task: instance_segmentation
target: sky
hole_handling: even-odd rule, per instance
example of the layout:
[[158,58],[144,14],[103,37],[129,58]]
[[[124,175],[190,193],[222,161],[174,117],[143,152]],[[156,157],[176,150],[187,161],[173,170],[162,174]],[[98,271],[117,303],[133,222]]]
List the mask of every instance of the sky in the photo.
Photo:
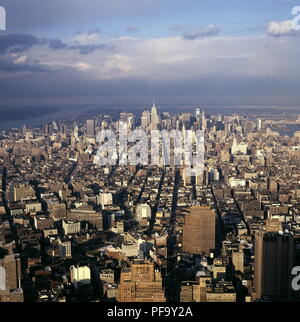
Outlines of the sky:
[[300,0],[111,0],[0,0],[0,4],[6,11],[6,31],[0,31],[0,107],[15,106],[42,106],[60,104],[124,104],[151,104],[154,96],[158,104],[226,106],[230,105],[281,106],[300,106],[300,63],[300,32],[293,28],[292,20],[298,16],[292,14],[292,9],[300,4]]

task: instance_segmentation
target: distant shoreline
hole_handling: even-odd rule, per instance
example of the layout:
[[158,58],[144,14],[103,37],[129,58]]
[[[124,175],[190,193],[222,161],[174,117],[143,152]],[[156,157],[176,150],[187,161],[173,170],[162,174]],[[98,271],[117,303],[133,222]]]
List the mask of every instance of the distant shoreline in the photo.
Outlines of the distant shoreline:
[[[52,113],[56,113],[60,111],[60,107],[51,107],[47,106],[49,107],[24,107],[14,108],[16,107],[8,108],[0,108],[1,117],[0,119],[0,123],[3,123],[13,121],[24,121],[44,116],[44,115]],[[27,109],[25,108],[29,109],[29,114]]]
[[[131,112],[135,114],[140,114],[145,110],[149,110],[152,104],[130,104],[126,105],[114,104],[109,105],[107,104],[79,104],[77,105],[41,106],[0,107],[0,130],[3,130],[22,127],[25,124],[31,126],[40,126],[44,123],[49,123],[53,121],[76,119],[78,117],[93,117],[98,114],[106,114],[115,115],[122,112]],[[158,112],[183,113],[194,113],[196,107],[204,108],[207,115],[212,115],[221,114],[225,115],[240,114],[247,114],[255,118],[260,118],[280,119],[281,115],[292,118],[300,114],[300,107],[259,106],[214,106],[202,104],[192,105],[189,104],[185,105],[180,104],[176,105],[166,104],[157,102]]]

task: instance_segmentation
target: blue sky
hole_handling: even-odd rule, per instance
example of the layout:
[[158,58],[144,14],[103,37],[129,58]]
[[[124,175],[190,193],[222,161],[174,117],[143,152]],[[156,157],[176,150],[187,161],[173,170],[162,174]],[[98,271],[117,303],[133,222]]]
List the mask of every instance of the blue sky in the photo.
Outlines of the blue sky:
[[51,0],[0,0],[0,5],[5,7],[7,14],[7,31],[0,31],[0,105],[38,104],[86,102],[122,102],[126,103],[141,102],[155,96],[167,103],[184,102],[209,104],[264,105],[280,104],[295,105],[300,99],[297,86],[299,71],[298,63],[300,39],[299,33],[291,29],[292,8],[300,4],[300,0],[131,0]]
[[179,27],[196,28],[210,24],[222,26],[222,34],[229,35],[236,35],[259,34],[266,25],[272,20],[280,21],[290,19],[292,6],[300,5],[300,1],[294,0],[204,0],[142,0],[138,1],[132,0],[124,0],[98,1],[94,0],[80,1],[56,0],[47,2],[38,0],[1,0],[0,4],[7,8],[8,26],[11,31],[18,32],[24,31],[49,36],[66,36],[80,30],[100,29],[109,36],[121,36],[127,34],[126,27],[131,26],[141,29],[134,33],[140,37],[157,37],[174,35],[174,28]]

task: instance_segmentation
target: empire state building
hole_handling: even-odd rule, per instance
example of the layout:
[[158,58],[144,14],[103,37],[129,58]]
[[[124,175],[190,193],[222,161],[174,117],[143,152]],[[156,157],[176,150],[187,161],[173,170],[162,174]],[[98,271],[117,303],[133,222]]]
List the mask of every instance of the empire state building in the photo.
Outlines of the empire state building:
[[155,107],[155,102],[153,102],[153,105],[151,109],[151,129],[153,130],[157,130],[158,128],[159,121],[159,117],[158,115],[156,105]]

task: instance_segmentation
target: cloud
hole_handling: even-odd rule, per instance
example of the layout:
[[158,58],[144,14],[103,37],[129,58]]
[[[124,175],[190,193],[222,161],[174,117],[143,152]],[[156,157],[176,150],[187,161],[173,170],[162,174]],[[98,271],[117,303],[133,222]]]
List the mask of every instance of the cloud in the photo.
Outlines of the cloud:
[[72,39],[76,44],[85,45],[98,44],[101,40],[100,30],[92,30],[92,31],[86,32],[78,32]]
[[97,50],[106,49],[112,49],[112,47],[104,44],[96,44],[98,45],[93,44],[79,45],[81,44],[75,45],[69,45],[61,40],[62,39],[50,39],[49,42],[49,48],[53,50],[63,50],[65,49],[78,51],[80,54],[85,55],[89,54]]
[[41,39],[33,35],[25,34],[6,34],[4,35],[0,35],[0,54],[12,53],[16,53],[21,52],[27,50],[32,47],[39,44],[43,44],[46,42],[45,39]]
[[219,33],[221,30],[219,27],[211,24],[205,27],[197,29],[192,31],[186,32],[183,34],[183,38],[189,40],[194,40],[200,38],[202,38],[215,35]]
[[100,44],[98,45],[77,45],[69,46],[68,48],[72,50],[78,50],[80,54],[85,55],[89,54],[97,50],[108,49],[112,49],[111,45],[110,47],[104,44]]
[[[73,38],[48,40],[28,48],[26,53],[19,52],[15,53],[7,51],[0,58],[0,90],[1,105],[12,99],[26,97],[26,105],[36,98],[54,101],[58,103],[67,100],[90,101],[92,97],[99,103],[104,97],[107,101],[123,96],[129,97],[124,104],[139,96],[151,96],[171,97],[182,96],[182,102],[191,100],[211,103],[244,104],[259,104],[283,102],[296,102],[300,100],[297,87],[300,68],[298,62],[300,54],[300,37],[287,37],[279,41],[274,37],[261,36],[257,37],[209,37],[202,41],[190,41],[180,36],[172,37],[141,39],[128,37],[104,39],[99,36],[90,38],[82,37],[81,42]],[[172,101],[177,102],[176,98]]]
[[267,33],[272,36],[277,37],[291,35],[296,35],[297,33],[293,26],[292,20],[287,20],[285,21],[279,22],[273,21],[269,23],[267,29]]
[[53,50],[59,50],[68,48],[68,45],[65,43],[60,39],[50,39],[49,42],[49,48]]
[[26,63],[28,59],[28,56],[24,55],[17,57],[14,61],[15,64]]
[[86,38],[83,42],[82,34],[79,42],[78,34],[73,40],[74,44],[69,44],[60,39],[53,39],[39,38],[33,35],[29,34],[6,34],[4,35],[0,35],[0,55],[16,53],[20,53],[28,50],[34,46],[39,46],[48,45],[48,48],[52,50],[69,50],[78,51],[80,54],[85,55],[89,54],[97,50],[102,50],[104,49],[113,50],[113,45],[107,45],[103,43],[99,43],[99,38],[98,40],[98,44],[95,40],[94,34],[90,34],[90,38]]
[[28,57],[26,56],[20,56],[16,58],[13,56],[5,56],[7,57],[2,57],[0,60],[0,67],[1,73],[7,74],[8,73],[25,73],[23,72],[30,73],[49,73],[51,70],[46,66],[32,61],[28,61]]

